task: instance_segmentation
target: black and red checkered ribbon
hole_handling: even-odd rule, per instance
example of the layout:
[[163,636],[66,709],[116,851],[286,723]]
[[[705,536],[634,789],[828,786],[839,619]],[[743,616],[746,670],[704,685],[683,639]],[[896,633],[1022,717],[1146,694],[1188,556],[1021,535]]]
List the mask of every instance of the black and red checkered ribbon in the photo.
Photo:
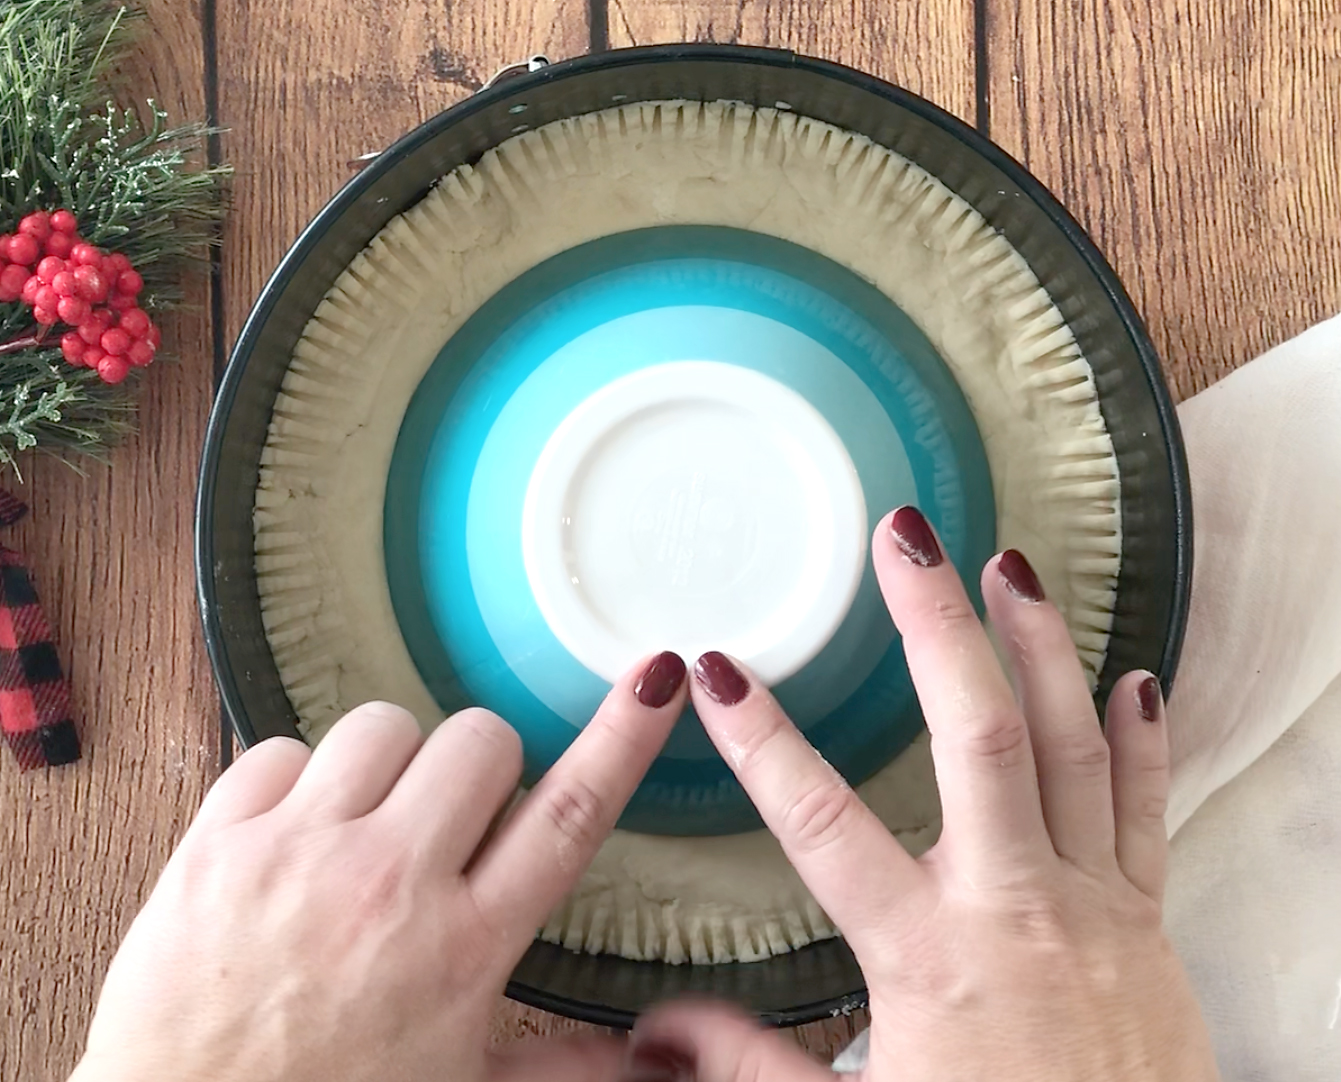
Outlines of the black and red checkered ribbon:
[[[0,544],[0,727],[22,770],[73,762],[80,757],[80,745],[70,709],[70,695],[49,625],[21,555]],[[27,510],[26,504],[0,489],[0,526],[7,526],[21,519]]]

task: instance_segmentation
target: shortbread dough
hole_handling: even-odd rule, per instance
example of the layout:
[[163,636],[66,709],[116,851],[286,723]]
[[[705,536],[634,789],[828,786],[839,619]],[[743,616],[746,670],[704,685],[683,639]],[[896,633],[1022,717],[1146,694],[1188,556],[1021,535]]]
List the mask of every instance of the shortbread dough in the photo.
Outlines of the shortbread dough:
[[[407,402],[444,342],[494,293],[531,267],[573,246],[604,235],[657,225],[712,224],[756,230],[805,246],[849,267],[883,291],[917,323],[954,373],[978,421],[991,469],[999,517],[999,546],[1023,549],[1065,617],[1092,681],[1106,654],[1120,555],[1118,466],[1101,416],[1093,376],[1064,320],[1021,256],[966,203],[924,170],[864,137],[785,111],[727,103],[663,102],[628,105],[526,131],[444,178],[421,202],[391,222],[344,272],[307,325],[277,399],[262,462],[254,515],[259,593],[266,632],[284,685],[307,738],[314,743],[345,711],[370,698],[398,701],[430,728],[442,719],[400,636],[383,570],[382,511],[388,467]],[[766,832],[707,838],[658,837],[619,831],[605,844],[583,881],[542,930],[544,938],[582,950],[695,963],[758,959],[837,934]],[[925,735],[858,790],[912,853],[934,842],[941,820]]]

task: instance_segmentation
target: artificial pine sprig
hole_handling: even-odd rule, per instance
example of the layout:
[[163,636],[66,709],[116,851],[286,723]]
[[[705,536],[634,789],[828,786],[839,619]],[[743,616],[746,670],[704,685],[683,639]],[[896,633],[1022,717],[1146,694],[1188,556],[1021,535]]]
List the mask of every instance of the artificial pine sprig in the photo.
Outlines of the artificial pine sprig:
[[[201,167],[208,129],[198,123],[169,128],[167,114],[150,101],[139,107],[115,104],[122,91],[114,74],[132,42],[139,12],[113,0],[5,0],[0,5],[0,233],[12,231],[28,212],[66,207],[77,216],[82,234],[94,245],[124,254],[144,276],[144,309],[159,313],[179,301],[181,273],[206,258],[222,212],[222,185],[227,170]],[[15,455],[30,448],[98,454],[132,428],[134,409],[133,381],[113,386],[92,371],[65,365],[55,337],[0,354],[0,469],[15,465]],[[0,344],[20,342],[35,331],[28,306],[0,302]]]

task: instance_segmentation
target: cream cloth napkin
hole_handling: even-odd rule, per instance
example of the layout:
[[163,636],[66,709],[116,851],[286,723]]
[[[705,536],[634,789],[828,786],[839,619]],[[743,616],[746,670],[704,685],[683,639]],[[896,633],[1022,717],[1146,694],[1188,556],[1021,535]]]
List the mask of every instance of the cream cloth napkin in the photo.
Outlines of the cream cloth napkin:
[[[1337,1082],[1341,1077],[1341,319],[1339,315],[1276,348],[1180,406],[1179,414],[1189,458],[1194,510],[1195,557],[1192,599],[1185,647],[1169,709],[1174,778],[1167,824],[1173,836],[1165,923],[1196,985],[1226,1082]],[[859,1071],[866,1058],[865,1033],[833,1063],[838,1071]]]

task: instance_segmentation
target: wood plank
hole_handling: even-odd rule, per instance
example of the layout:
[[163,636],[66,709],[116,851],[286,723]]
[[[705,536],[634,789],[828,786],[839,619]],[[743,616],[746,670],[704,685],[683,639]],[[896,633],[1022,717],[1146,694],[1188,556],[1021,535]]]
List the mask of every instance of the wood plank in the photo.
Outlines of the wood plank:
[[680,41],[732,43],[786,48],[850,65],[912,90],[972,124],[975,112],[975,45],[973,0],[788,0],[609,0],[608,31],[612,48]]
[[[31,504],[31,516],[0,541],[27,554],[71,678],[76,716],[82,723],[85,759],[74,766],[20,775],[7,751],[0,752],[0,957],[6,960],[0,975],[0,1079],[62,1079],[79,1056],[96,992],[112,952],[193,813],[217,766],[217,703],[201,643],[193,591],[191,545],[195,472],[212,390],[212,341],[204,276],[190,288],[191,310],[164,321],[165,346],[182,360],[156,366],[145,375],[140,435],[114,453],[110,466],[90,465],[84,478],[51,458],[25,463],[26,486],[2,482]],[[203,119],[202,46],[198,18],[192,7],[168,0],[151,0],[148,31],[126,75],[136,97],[155,97],[178,120]]]
[[255,296],[299,231],[352,175],[348,162],[366,152],[381,150],[410,129],[477,90],[498,68],[540,52],[558,59],[588,51],[587,0],[473,0],[445,5],[433,0],[248,0],[219,5],[218,48],[220,120],[229,130],[223,138],[224,157],[236,164],[235,208],[227,230],[223,264],[228,340],[233,341]]
[[[897,4],[874,0],[638,0],[610,0],[607,31],[613,48],[679,41],[706,41],[786,48],[853,66],[914,91],[972,124],[976,110],[974,0],[909,0]],[[852,1016],[816,1023],[794,1031],[799,1044],[827,1062],[870,1020],[864,1010]]]
[[[236,164],[235,205],[226,233],[222,270],[228,339],[231,344],[262,285],[300,230],[351,175],[347,162],[365,152],[382,149],[411,128],[472,93],[500,67],[541,52],[555,59],[586,53],[590,41],[587,0],[472,0],[444,5],[436,0],[248,0],[219,6],[218,53],[220,120],[230,130],[223,139],[224,157]],[[505,1001],[490,1028],[495,1042],[589,1028]]]
[[1096,238],[1142,310],[1179,396],[1193,393],[1341,307],[1341,166],[1336,133],[1341,124],[1341,8],[1332,0],[1231,0],[1209,6],[1196,0],[1084,0],[1066,5],[1044,0],[986,0],[991,135],[1053,189]]

